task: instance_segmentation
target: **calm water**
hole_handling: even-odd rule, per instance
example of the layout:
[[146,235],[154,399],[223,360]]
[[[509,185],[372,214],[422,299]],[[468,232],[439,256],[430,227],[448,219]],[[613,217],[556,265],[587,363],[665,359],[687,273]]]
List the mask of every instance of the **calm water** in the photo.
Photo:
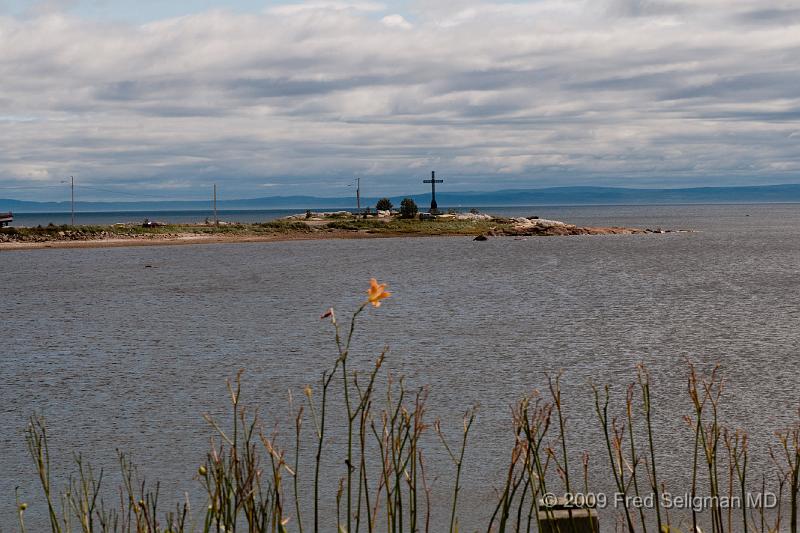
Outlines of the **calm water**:
[[[385,343],[391,347],[387,367],[417,385],[430,384],[429,417],[442,417],[444,426],[456,432],[461,412],[477,402],[481,407],[467,461],[460,520],[467,530],[484,529],[511,445],[509,404],[533,389],[546,387],[544,373],[563,370],[571,453],[576,466],[584,449],[590,451],[594,491],[612,491],[588,382],[612,383],[619,398],[635,374],[635,364],[644,360],[654,375],[661,474],[673,493],[688,491],[691,436],[680,417],[690,411],[685,392],[686,357],[704,367],[720,361],[727,377],[725,421],[752,431],[753,473],[769,468],[763,448],[774,430],[790,425],[800,404],[798,377],[800,246],[800,206],[791,205],[538,208],[528,214],[580,223],[698,229],[698,233],[636,236],[498,239],[479,244],[467,238],[388,239],[102,249],[1,252],[3,319],[0,329],[3,351],[0,367],[0,524],[12,524],[14,486],[31,505],[29,521],[42,517],[33,471],[24,446],[23,431],[28,414],[42,410],[48,418],[59,477],[75,451],[113,470],[115,447],[132,451],[145,473],[164,481],[163,498],[169,499],[198,488],[189,480],[204,457],[210,432],[200,414],[225,412],[225,379],[245,368],[246,395],[271,422],[280,418],[289,388],[298,392],[334,360],[329,323],[319,320],[320,312],[334,304],[342,317],[359,304],[370,276],[387,282],[395,295],[382,307],[365,314],[353,358],[365,367]],[[446,506],[451,478],[432,467],[438,478],[434,485],[434,505]],[[432,445],[430,463],[443,459],[441,450]],[[446,511],[437,513],[438,531]],[[325,514],[334,512],[332,498]]]

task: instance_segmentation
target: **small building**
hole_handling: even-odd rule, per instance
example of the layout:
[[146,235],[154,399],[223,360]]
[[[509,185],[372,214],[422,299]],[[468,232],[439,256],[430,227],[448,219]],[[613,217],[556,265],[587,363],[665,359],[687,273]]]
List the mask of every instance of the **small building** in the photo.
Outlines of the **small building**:
[[13,221],[13,214],[12,212],[9,212],[5,213],[0,213],[0,227],[4,227],[10,225]]

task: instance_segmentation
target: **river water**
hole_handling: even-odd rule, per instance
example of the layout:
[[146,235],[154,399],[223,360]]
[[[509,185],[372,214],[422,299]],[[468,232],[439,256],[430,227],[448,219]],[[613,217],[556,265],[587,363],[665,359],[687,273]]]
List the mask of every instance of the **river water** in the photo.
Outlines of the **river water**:
[[[0,252],[2,303],[0,379],[0,525],[13,531],[15,486],[30,505],[27,518],[35,531],[43,530],[42,504],[24,442],[25,419],[35,411],[48,418],[56,483],[64,484],[73,452],[113,471],[116,448],[131,452],[148,478],[162,480],[162,499],[173,501],[186,491],[197,498],[197,482],[190,479],[204,458],[212,432],[201,415],[226,413],[225,380],[244,368],[245,402],[257,406],[270,424],[285,419],[287,392],[315,382],[335,358],[330,324],[318,318],[331,305],[344,317],[361,303],[370,276],[388,284],[393,296],[361,317],[351,365],[367,368],[385,344],[390,347],[385,370],[406,376],[410,386],[430,385],[428,413],[457,439],[461,413],[472,404],[481,404],[466,458],[460,513],[464,531],[485,530],[513,441],[509,405],[526,393],[546,387],[545,373],[562,371],[571,461],[579,466],[581,453],[589,451],[592,491],[613,491],[589,382],[612,384],[615,400],[620,400],[640,361],[646,363],[652,375],[660,476],[674,494],[689,490],[691,433],[681,417],[691,411],[686,391],[687,359],[705,370],[720,362],[727,381],[721,413],[725,423],[751,432],[752,472],[771,471],[765,446],[775,443],[772,433],[797,421],[800,257],[800,205],[546,207],[518,209],[516,213],[585,224],[695,229],[696,233],[515,239],[417,238],[18,251]],[[452,479],[441,449],[430,438],[435,532],[445,528]],[[330,497],[323,514],[332,518],[334,506]],[[330,435],[341,440],[342,428],[335,424]]]

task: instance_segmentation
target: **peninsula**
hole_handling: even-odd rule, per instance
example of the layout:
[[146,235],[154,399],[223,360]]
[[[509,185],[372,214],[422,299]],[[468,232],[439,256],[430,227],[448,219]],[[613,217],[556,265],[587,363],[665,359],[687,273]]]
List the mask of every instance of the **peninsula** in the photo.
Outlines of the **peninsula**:
[[614,227],[582,227],[558,221],[530,217],[506,218],[477,213],[431,215],[407,219],[385,212],[365,217],[344,211],[329,213],[308,213],[262,223],[232,223],[172,224],[147,221],[143,224],[117,224],[106,226],[62,226],[14,227],[0,228],[0,251],[17,249],[101,247],[283,241],[294,240],[445,236],[467,236],[482,240],[494,237],[556,236],[665,233],[673,230]]

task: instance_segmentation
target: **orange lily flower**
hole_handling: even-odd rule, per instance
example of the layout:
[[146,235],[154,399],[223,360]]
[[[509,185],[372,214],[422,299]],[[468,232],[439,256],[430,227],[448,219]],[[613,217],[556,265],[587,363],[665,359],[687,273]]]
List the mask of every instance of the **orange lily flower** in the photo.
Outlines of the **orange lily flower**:
[[392,294],[385,290],[387,284],[379,284],[375,278],[370,279],[370,287],[367,292],[368,294],[368,302],[372,304],[375,307],[380,307],[382,299],[387,298]]

